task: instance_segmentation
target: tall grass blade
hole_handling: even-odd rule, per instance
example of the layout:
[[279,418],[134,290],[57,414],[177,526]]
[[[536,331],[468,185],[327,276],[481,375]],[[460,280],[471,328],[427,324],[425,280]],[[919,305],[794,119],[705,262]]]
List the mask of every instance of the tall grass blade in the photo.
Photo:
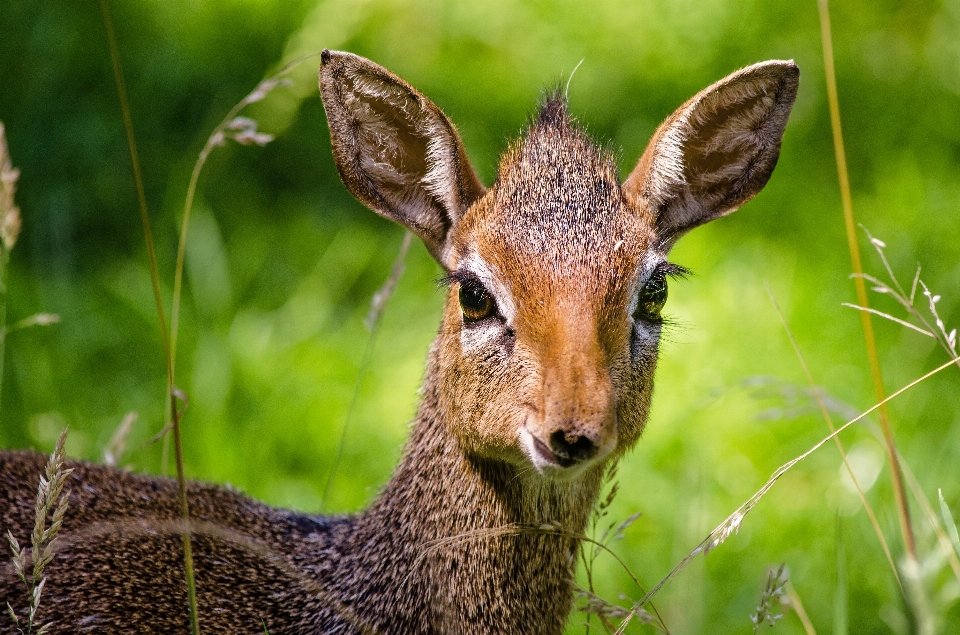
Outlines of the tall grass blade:
[[947,530],[941,525],[940,521],[923,489],[909,465],[903,458],[899,456],[901,466],[907,483],[934,533],[943,553],[957,580],[960,581],[960,557],[952,544]]
[[[849,463],[845,449],[839,438],[835,436],[834,440],[843,462],[859,496],[883,550],[889,566],[903,595],[904,588],[887,542],[874,512],[861,487],[854,471]],[[823,398],[796,340],[776,299],[771,290],[767,286],[767,291],[801,365],[825,421],[831,432],[836,430]]]
[[[280,78],[305,60],[321,54],[315,53],[301,56],[286,64],[274,75],[260,82],[255,89],[236,104],[210,134],[194,165],[189,183],[185,200],[175,268],[171,315],[170,348],[171,376],[169,389],[173,390],[175,376],[183,277],[188,231],[197,186],[201,172],[210,154],[216,147],[225,145],[228,138],[242,145],[265,145],[274,139],[273,135],[257,132],[257,122],[249,118],[237,116],[246,106],[262,100],[277,86],[288,85],[289,81]],[[158,436],[163,439],[161,466],[162,473],[166,473],[169,439],[165,434],[172,426],[173,409],[177,406],[171,400],[164,415],[167,424]]]
[[227,140],[231,139],[242,145],[265,145],[273,140],[273,135],[257,132],[257,123],[252,119],[238,116],[241,111],[249,105],[263,100],[274,88],[291,84],[288,80],[282,78],[301,63],[310,58],[319,56],[320,52],[303,55],[282,66],[275,74],[259,83],[256,88],[235,104],[210,134],[195,163],[188,186],[181,225],[175,270],[171,317],[171,359],[175,368],[179,326],[179,322],[183,275],[186,250],[186,244],[193,204],[200,175],[211,152],[217,147],[225,145]]
[[185,572],[188,590],[188,599],[192,635],[199,635],[199,626],[189,524],[189,511],[183,465],[179,420],[173,386],[173,360],[162,301],[154,244],[130,110],[114,30],[107,0],[101,0],[101,9],[110,52],[131,160],[149,262],[150,272],[165,358],[168,388],[166,401],[170,401],[173,414],[173,428],[177,461],[178,492],[183,526],[182,536]]
[[4,126],[0,121],[0,381],[2,381],[4,361],[6,335],[8,331],[6,327],[6,303],[7,297],[6,274],[10,251],[16,242],[21,226],[21,219],[20,212],[14,201],[16,183],[19,177],[19,171],[13,167],[8,150]]
[[846,554],[842,536],[842,525],[839,517],[837,518],[836,535],[837,577],[834,601],[833,630],[833,635],[848,635],[849,631],[847,574]]
[[[865,308],[869,307],[866,290],[853,210],[851,193],[841,126],[829,12],[828,0],[818,0],[825,71],[831,123],[847,239],[854,276],[858,305]],[[886,407],[882,406],[879,411],[879,418],[884,435],[888,461],[890,466],[899,519],[906,551],[912,558],[917,559],[916,545],[901,473],[897,459],[897,453]],[[860,312],[876,398],[883,405],[885,392],[876,346],[870,313],[865,310]]]
[[392,266],[390,275],[371,300],[371,307],[365,319],[365,324],[370,332],[361,361],[357,377],[342,429],[334,461],[330,471],[321,501],[321,509],[326,510],[329,497],[345,448],[348,429],[358,400],[362,381],[370,364],[380,328],[382,316],[405,268],[405,260],[412,241],[413,235],[410,231],[406,231],[397,255]]
[[958,535],[958,530],[950,509],[947,505],[943,496],[942,490],[938,489],[938,493],[941,513],[946,529],[956,554],[960,557],[960,535]]
[[817,635],[815,628],[806,612],[799,595],[792,583],[788,581],[786,587],[786,593],[791,607],[798,617],[804,629],[805,635]]

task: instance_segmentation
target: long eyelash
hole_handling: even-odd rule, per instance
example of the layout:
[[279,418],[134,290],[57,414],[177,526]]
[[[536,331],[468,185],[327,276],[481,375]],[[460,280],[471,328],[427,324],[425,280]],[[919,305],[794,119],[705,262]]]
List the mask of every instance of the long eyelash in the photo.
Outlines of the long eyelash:
[[458,281],[458,279],[455,272],[451,273],[446,273],[435,280],[438,288],[442,289],[447,288],[453,284],[453,283]]
[[665,262],[658,266],[657,271],[670,278],[678,280],[682,280],[694,275],[693,271],[680,265],[668,262]]
[[689,323],[672,316],[668,315],[661,317],[661,342],[668,344],[677,344],[680,340],[677,335],[690,331],[691,328]]
[[454,283],[474,283],[483,286],[482,282],[477,277],[471,273],[463,271],[455,271],[444,274],[436,280],[437,283],[440,288],[444,288],[448,287]]

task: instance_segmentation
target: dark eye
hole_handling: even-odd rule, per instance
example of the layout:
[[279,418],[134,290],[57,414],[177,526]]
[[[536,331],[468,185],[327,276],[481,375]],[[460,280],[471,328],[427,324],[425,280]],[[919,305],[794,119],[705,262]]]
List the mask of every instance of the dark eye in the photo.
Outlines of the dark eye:
[[639,294],[637,308],[633,316],[635,320],[641,318],[649,320],[654,320],[659,319],[661,311],[665,304],[668,296],[667,272],[657,269],[641,290]]
[[495,308],[494,300],[482,285],[471,280],[461,282],[459,293],[459,300],[464,317],[467,321],[478,321],[493,315]]

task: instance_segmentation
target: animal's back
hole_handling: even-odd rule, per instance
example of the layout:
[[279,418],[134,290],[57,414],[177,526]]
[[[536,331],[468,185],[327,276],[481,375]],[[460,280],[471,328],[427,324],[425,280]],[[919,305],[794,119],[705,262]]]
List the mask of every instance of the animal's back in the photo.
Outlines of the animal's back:
[[[51,633],[102,632],[189,633],[189,620],[176,483],[173,479],[149,478],[82,462],[67,462],[73,470],[64,488],[70,490],[70,503],[57,544],[56,556],[43,572],[47,579],[35,623],[53,622]],[[239,493],[204,484],[188,484],[201,627],[209,633],[263,633],[264,623],[271,633],[363,632],[351,625],[350,610],[323,590],[335,588],[336,542],[350,529],[351,519],[316,517],[268,507]],[[30,452],[0,452],[0,531],[10,530],[21,546],[28,545],[35,521],[34,499],[47,456]],[[29,600],[26,589],[15,573],[9,556],[0,563],[0,597],[24,617]]]

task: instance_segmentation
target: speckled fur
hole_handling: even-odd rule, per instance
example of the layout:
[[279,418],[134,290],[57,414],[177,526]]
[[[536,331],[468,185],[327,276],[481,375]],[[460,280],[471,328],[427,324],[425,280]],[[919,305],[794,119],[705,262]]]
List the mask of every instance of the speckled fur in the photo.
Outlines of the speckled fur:
[[[502,158],[495,184],[487,191],[474,175],[454,126],[432,102],[383,68],[351,54],[325,52],[319,78],[338,168],[348,188],[375,211],[413,229],[448,273],[467,272],[485,281],[501,314],[474,325],[464,322],[452,283],[439,333],[431,349],[419,410],[399,467],[368,510],[350,517],[319,517],[268,507],[225,488],[191,482],[189,493],[201,630],[207,633],[260,633],[264,622],[272,633],[560,633],[570,611],[576,540],[567,536],[583,532],[605,468],[636,443],[648,416],[660,336],[659,322],[631,319],[638,293],[678,236],[697,225],[730,212],[762,188],[775,165],[782,133],[796,92],[797,70],[791,62],[771,62],[744,69],[694,97],[661,126],[632,176],[621,186],[613,160],[576,127],[559,95],[546,99],[527,133]],[[54,621],[53,633],[184,633],[189,631],[175,482],[84,463],[71,463],[71,501],[38,616],[40,622]],[[0,525],[25,541],[33,526],[35,489],[46,457],[28,452],[0,452]],[[532,439],[546,441],[556,432],[593,439],[599,449],[596,456],[564,469],[533,461]],[[23,610],[26,597],[8,562],[0,565],[0,598]],[[0,617],[0,633],[13,628]]]

